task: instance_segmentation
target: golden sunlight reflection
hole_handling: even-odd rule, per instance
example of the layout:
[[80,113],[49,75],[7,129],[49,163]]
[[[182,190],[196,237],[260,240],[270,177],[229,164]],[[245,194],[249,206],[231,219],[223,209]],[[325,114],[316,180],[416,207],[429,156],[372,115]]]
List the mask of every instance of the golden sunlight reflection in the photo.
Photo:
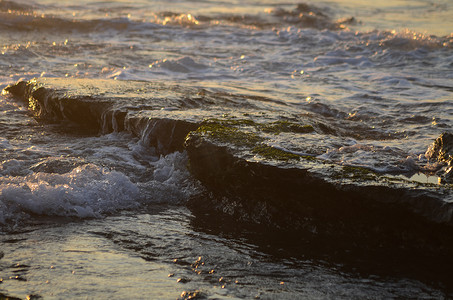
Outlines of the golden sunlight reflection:
[[[47,284],[40,285],[41,292],[47,291],[57,297],[64,297],[65,293],[77,294],[78,287],[101,286],[105,288],[104,293],[108,293],[124,299],[131,295],[136,294],[137,289],[145,293],[147,298],[176,299],[181,292],[175,279],[167,276],[170,271],[168,265],[156,263],[148,264],[139,257],[134,257],[113,249],[105,250],[108,246],[105,241],[95,235],[78,233],[78,234],[68,236],[62,241],[48,244],[37,239],[35,243],[44,243],[38,256],[34,256],[34,262],[42,266],[30,271],[29,277]],[[27,251],[16,251],[16,260],[29,259],[30,255]],[[53,247],[61,247],[56,252]],[[57,256],[52,254],[59,252]],[[49,235],[45,240],[50,239]],[[68,262],[73,262],[69,266]]]
[[163,19],[156,15],[155,18],[155,22],[159,24],[166,25],[171,25],[190,26],[194,26],[199,24],[199,21],[193,16],[189,13],[190,14],[172,14],[169,16],[165,16]]

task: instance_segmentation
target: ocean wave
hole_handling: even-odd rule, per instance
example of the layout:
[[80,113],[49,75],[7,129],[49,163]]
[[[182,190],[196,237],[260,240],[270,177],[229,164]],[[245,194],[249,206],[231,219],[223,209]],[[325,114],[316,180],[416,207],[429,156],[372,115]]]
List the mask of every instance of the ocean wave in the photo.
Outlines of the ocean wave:
[[[192,179],[186,167],[188,162],[186,153],[175,152],[165,156],[155,157],[150,157],[150,150],[137,143],[128,155],[143,161],[144,165],[139,165],[136,160],[133,167],[125,167],[118,161],[115,168],[121,169],[121,172],[87,162],[90,158],[85,159],[65,157],[49,157],[31,166],[29,161],[12,159],[2,162],[0,166],[0,227],[9,228],[45,217],[90,218],[98,218],[125,210],[135,209],[160,203],[182,204],[186,202],[193,195],[197,194],[200,189],[199,183]],[[94,156],[113,156],[110,152],[118,150],[108,148],[101,149],[99,154]],[[109,159],[103,159],[105,165]],[[9,145],[6,141],[1,144]]]
[[176,59],[163,59],[162,61],[158,61],[154,62],[149,65],[150,68],[157,67],[163,68],[173,72],[180,73],[187,73],[200,71],[204,70],[208,68],[206,65],[196,62],[191,58],[186,56],[187,57],[183,57]]
[[6,12],[10,11],[21,12],[32,12],[34,8],[34,6],[25,4],[26,3],[20,3],[12,1],[5,0],[1,0],[0,3],[0,12]]
[[0,178],[0,224],[8,224],[13,223],[27,216],[36,215],[72,217],[84,218],[89,217],[97,217],[123,209],[137,207],[140,195],[138,187],[134,184],[122,173],[108,170],[92,164],[86,164],[77,167],[66,173],[60,174],[56,173],[34,172],[25,176],[9,176]]
[[4,9],[2,10],[0,5],[0,27],[11,32],[18,31],[37,31],[41,32],[50,30],[53,32],[79,32],[86,33],[84,32],[119,31],[144,31],[159,28],[162,26],[173,26],[190,27],[199,25],[198,20],[190,14],[184,13],[167,13],[165,12],[152,14],[151,18],[141,19],[132,19],[128,17],[117,17],[67,18],[66,15],[49,15],[42,13],[38,13],[31,10],[18,10]]
[[290,10],[279,7],[264,10],[265,14],[258,13],[254,14],[219,13],[212,15],[202,15],[193,16],[189,14],[160,13],[156,14],[156,20],[161,24],[174,24],[188,26],[198,25],[205,26],[213,26],[222,25],[235,26],[243,28],[258,29],[285,28],[289,26],[295,26],[299,28],[331,29],[332,30],[345,29],[349,25],[355,24],[357,22],[355,18],[349,17],[336,20],[332,16],[332,11],[328,8],[320,8],[310,4],[300,3],[295,8]]
[[379,45],[385,48],[404,51],[408,51],[415,50],[421,48],[431,49],[431,50],[443,48],[453,48],[453,35],[443,37],[439,37],[431,35],[428,35],[410,30],[406,29],[399,32],[394,31],[388,32],[384,32],[385,37],[380,40]]
[[[274,29],[282,33],[289,28],[323,30],[334,31],[350,31],[346,29],[361,23],[353,16],[343,17],[336,20],[336,11],[331,7],[322,4],[316,5],[304,3],[299,3],[292,8],[278,6],[266,9],[263,13],[248,14],[234,13],[193,14],[187,11],[178,12],[168,11],[151,11],[134,18],[125,12],[134,12],[134,6],[117,7],[113,9],[116,13],[101,8],[90,12],[89,17],[73,13],[74,18],[67,18],[68,7],[52,7],[52,14],[46,14],[46,10],[50,7],[28,5],[11,1],[0,1],[0,28],[10,31],[42,31],[63,32],[83,32],[121,31],[133,33],[140,32],[145,35],[147,31],[164,27],[180,27],[192,29],[205,28],[213,28],[217,26],[229,26],[260,30]],[[381,31],[363,32],[357,31],[358,36],[374,45],[373,39],[377,37],[377,46],[385,48],[408,51],[423,47],[431,49],[436,49],[444,47],[451,48],[453,44],[453,35],[438,37],[406,29],[402,31]]]
[[151,22],[163,25],[176,25],[186,27],[190,27],[195,26],[200,24],[200,23],[196,17],[189,13],[180,13],[166,12],[162,12],[154,15],[154,20]]
[[140,19],[131,19],[127,17],[114,17],[83,19],[77,18],[69,19],[62,15],[47,15],[39,12],[30,6],[22,6],[13,2],[8,2],[0,6],[0,27],[12,31],[34,31],[51,30],[59,32],[66,31],[76,31],[85,32],[101,30],[124,30],[147,29],[158,26],[176,26],[189,28],[221,26],[227,25],[260,29],[280,28],[291,26],[302,28],[328,29],[333,30],[344,29],[349,25],[357,22],[353,17],[334,20],[327,9],[321,9],[315,6],[304,4],[299,4],[292,10],[286,10],[282,8],[268,9],[266,14],[234,14],[224,13],[212,15],[205,15],[201,14],[197,16],[184,12],[171,12],[165,11],[152,13],[148,16]]
[[80,32],[85,33],[85,32],[108,31],[115,30],[113,31],[143,30],[156,28],[159,24],[148,22],[135,21],[126,17],[122,18],[79,19],[69,19],[57,16],[32,13],[5,12],[0,12],[0,27],[11,32],[17,31],[36,32],[43,32],[50,31],[58,33],[65,32]]
[[304,3],[300,3],[293,10],[286,10],[282,8],[277,8],[268,10],[266,11],[281,23],[291,25],[295,25],[299,27],[304,27],[322,29],[330,29],[332,30],[345,29],[347,25],[355,24],[358,21],[353,17],[343,18],[335,21],[331,16],[332,14],[328,8],[322,8],[312,5]]

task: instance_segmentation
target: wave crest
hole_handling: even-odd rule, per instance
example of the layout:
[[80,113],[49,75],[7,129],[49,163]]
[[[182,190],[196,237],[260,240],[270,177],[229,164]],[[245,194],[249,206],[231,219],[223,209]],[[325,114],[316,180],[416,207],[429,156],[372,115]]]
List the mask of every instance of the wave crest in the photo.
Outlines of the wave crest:
[[33,6],[22,3],[17,3],[13,1],[3,0],[1,0],[0,3],[0,12],[9,12],[13,11],[18,12],[29,12],[33,11],[34,7]]
[[140,197],[138,187],[129,180],[124,174],[114,171],[110,171],[92,164],[86,164],[77,167],[66,173],[61,174],[55,173],[38,172],[23,176],[12,177],[8,176],[0,179],[0,224],[6,225],[17,222],[32,215],[38,215],[85,218],[90,217],[96,217],[123,209],[132,208],[139,204],[136,200]]
[[387,37],[381,40],[380,45],[386,48],[405,51],[409,51],[421,48],[433,49],[448,48],[453,48],[453,34],[442,38],[417,32],[407,29],[400,32],[393,31],[389,33]]

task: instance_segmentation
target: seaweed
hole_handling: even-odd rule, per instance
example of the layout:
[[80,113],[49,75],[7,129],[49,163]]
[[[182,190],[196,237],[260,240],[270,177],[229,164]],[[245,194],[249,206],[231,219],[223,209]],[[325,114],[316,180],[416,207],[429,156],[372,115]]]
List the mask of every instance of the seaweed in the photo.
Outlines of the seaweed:
[[338,174],[340,178],[341,177],[345,177],[350,179],[367,181],[372,180],[376,180],[378,176],[378,174],[371,170],[363,167],[355,166],[343,166],[340,174]]
[[232,125],[245,124],[250,124],[246,122],[241,122],[248,120],[234,121],[230,121],[209,120],[204,122],[196,131],[197,133],[201,133],[211,138],[222,143],[228,143],[236,146],[247,147],[251,147],[264,140],[255,133],[242,131]]
[[228,144],[238,147],[250,148],[252,153],[257,154],[265,158],[283,161],[304,159],[309,160],[317,159],[311,156],[303,156],[285,151],[277,148],[262,144],[267,138],[260,136],[260,132],[279,134],[282,132],[305,133],[315,131],[311,125],[303,125],[287,121],[278,121],[266,124],[262,123],[257,123],[249,119],[208,119],[203,122],[195,132],[221,143]]
[[262,144],[257,146],[256,146],[252,149],[252,153],[258,154],[259,155],[265,158],[270,159],[285,161],[292,160],[300,160],[301,156],[296,154],[284,151],[285,150],[278,149],[274,147]]

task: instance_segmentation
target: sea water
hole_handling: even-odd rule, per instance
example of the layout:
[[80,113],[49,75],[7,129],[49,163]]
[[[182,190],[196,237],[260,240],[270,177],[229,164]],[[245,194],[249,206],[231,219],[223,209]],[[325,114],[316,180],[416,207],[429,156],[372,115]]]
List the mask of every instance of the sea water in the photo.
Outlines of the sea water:
[[[195,89],[212,86],[229,97],[264,97],[285,105],[289,112],[323,120],[332,126],[349,122],[341,137],[328,135],[311,136],[312,140],[323,141],[323,147],[302,150],[320,158],[342,164],[365,167],[380,173],[404,172],[436,184],[437,178],[428,175],[438,167],[428,163],[424,154],[431,143],[443,132],[453,130],[453,5],[449,0],[427,1],[333,1],[291,2],[276,0],[216,1],[63,1],[39,0],[35,1],[0,1],[0,89],[21,80],[44,77],[126,80],[178,84]],[[126,132],[103,134],[84,131],[71,124],[51,123],[35,118],[26,105],[5,94],[0,99],[0,297],[37,298],[90,298],[187,299],[194,297],[213,299],[258,298],[262,299],[389,298],[448,298],[444,288],[414,278],[363,271],[328,257],[307,255],[301,247],[226,221],[198,219],[184,204],[204,188],[188,171],[186,153],[178,152],[162,155],[147,147],[140,138]],[[270,104],[261,109],[271,115],[273,110]],[[285,147],[276,135],[274,143]]]

